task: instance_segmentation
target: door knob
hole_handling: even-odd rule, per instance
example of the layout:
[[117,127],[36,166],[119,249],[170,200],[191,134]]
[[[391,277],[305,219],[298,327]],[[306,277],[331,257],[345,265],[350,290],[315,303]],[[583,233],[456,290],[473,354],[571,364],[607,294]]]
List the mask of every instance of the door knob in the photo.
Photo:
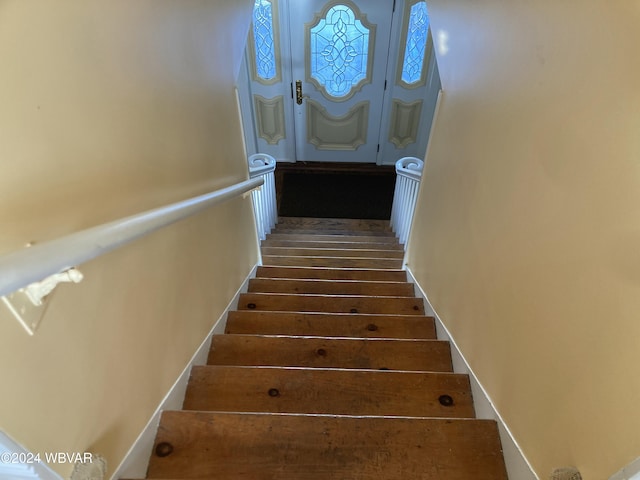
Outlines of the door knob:
[[296,84],[296,103],[300,106],[303,102],[302,83],[302,81],[297,79]]

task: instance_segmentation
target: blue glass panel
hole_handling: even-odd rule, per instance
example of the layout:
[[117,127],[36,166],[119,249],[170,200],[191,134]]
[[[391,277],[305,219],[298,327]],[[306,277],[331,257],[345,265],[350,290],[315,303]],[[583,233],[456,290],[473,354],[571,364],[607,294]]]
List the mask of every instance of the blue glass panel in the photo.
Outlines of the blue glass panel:
[[402,74],[402,80],[408,84],[417,83],[421,78],[424,65],[424,60],[429,24],[429,19],[427,11],[426,2],[422,1],[412,6],[409,19]]
[[274,43],[274,33],[272,13],[272,6],[270,0],[255,0],[253,14],[253,29],[255,44],[256,71],[258,76],[266,80],[272,80],[276,75],[276,63]]
[[349,94],[353,86],[367,76],[369,41],[369,31],[355,16],[354,12],[346,5],[336,5],[329,10],[325,18],[320,20],[318,24],[310,30],[311,76],[317,80],[326,90],[328,94],[337,97],[342,97]]

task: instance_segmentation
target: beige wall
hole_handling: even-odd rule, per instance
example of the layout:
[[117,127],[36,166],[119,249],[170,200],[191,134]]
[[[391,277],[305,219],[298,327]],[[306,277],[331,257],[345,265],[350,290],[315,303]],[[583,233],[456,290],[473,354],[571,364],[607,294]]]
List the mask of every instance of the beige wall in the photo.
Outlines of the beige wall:
[[[0,254],[12,251],[31,241],[37,242],[228,185],[247,178],[233,88],[250,19],[251,1],[226,0],[46,1],[3,0],[0,9]],[[112,472],[253,266],[257,257],[249,200],[235,199],[79,267],[86,279],[78,286],[61,286],[53,298],[40,330],[30,338],[2,308],[0,312],[0,379],[0,428],[33,451],[90,451],[106,455]],[[56,468],[62,474],[69,473],[69,465]]]
[[640,454],[640,314],[640,55],[640,4],[635,1],[583,0],[579,1],[428,0],[444,91],[431,151],[428,157],[412,243],[410,266],[541,478],[546,478],[555,466],[577,465],[586,480],[603,480]]

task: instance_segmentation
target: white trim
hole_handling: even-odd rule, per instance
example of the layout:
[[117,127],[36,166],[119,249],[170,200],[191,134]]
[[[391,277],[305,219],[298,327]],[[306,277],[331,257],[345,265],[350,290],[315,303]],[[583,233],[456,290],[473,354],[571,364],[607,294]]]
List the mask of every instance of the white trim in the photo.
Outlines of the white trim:
[[508,477],[513,480],[540,480],[537,476],[505,422],[495,407],[486,391],[481,384],[460,350],[452,336],[432,306],[426,294],[414,277],[409,267],[405,266],[408,278],[415,285],[416,295],[424,299],[427,315],[431,315],[435,318],[437,335],[438,339],[449,341],[451,346],[452,359],[454,372],[469,375],[477,418],[495,420],[498,426]]
[[[430,151],[432,147],[432,141],[437,123],[439,114],[439,111],[443,94],[443,90],[441,88],[438,93],[435,106],[429,133],[425,155],[424,160],[423,170],[421,174],[424,173],[424,167],[427,163]],[[403,260],[403,265],[406,265],[412,244],[411,239],[411,233],[415,219],[415,212],[412,216],[411,223],[409,227],[409,235],[405,244],[405,254]],[[422,193],[422,186],[423,182],[420,181],[420,183],[417,194],[417,204],[419,203]]]
[[640,457],[635,460],[610,477],[609,480],[640,480]]
[[249,280],[255,277],[258,264],[255,265],[204,340],[158,407],[145,427],[131,447],[118,467],[109,479],[116,480],[120,478],[139,479],[145,478],[157,431],[162,411],[167,410],[182,410],[187,384],[190,376],[191,368],[195,365],[206,365],[211,342],[212,335],[224,333],[226,325],[227,313],[237,308],[240,293],[247,293]]

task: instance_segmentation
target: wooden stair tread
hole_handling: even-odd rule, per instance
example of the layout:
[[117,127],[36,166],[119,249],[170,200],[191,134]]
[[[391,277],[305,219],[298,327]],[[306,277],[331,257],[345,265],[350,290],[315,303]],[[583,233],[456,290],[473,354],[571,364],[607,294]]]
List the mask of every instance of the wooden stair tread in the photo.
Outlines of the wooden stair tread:
[[389,238],[391,239],[395,237],[393,233],[389,231],[377,230],[360,230],[338,229],[329,228],[323,229],[290,228],[282,226],[276,226],[272,231],[272,233],[279,234],[295,234],[318,235],[354,236],[361,236],[363,235],[372,237]]
[[326,234],[294,232],[290,231],[279,233],[275,230],[266,236],[267,240],[302,241],[327,242],[346,242],[369,243],[383,243],[391,245],[400,245],[398,239],[394,236],[374,236],[366,235],[366,232],[360,232],[360,234],[347,235],[331,233]]
[[262,240],[261,247],[309,248],[345,249],[360,250],[380,250],[405,252],[403,248],[399,243],[391,243],[377,242],[373,240],[369,242],[349,241],[336,241],[310,240],[295,240],[273,239]]
[[255,278],[249,281],[248,292],[273,293],[292,293],[350,295],[387,296],[397,296],[410,297],[415,295],[413,285],[405,282],[358,281],[350,280],[289,279]]
[[475,417],[468,376],[454,373],[327,369],[231,366],[199,366],[193,368],[183,407],[188,410],[317,414],[471,418]]
[[378,297],[356,296],[300,294],[290,294],[242,293],[239,298],[238,309],[243,310],[248,309],[252,310],[318,312],[349,313],[397,314],[410,315],[425,315],[423,300],[413,297]]
[[229,311],[226,326],[226,334],[290,335],[346,337],[417,339],[436,339],[434,320],[432,317],[364,314],[329,314],[313,312],[259,312],[245,311]]
[[284,256],[306,256],[335,257],[342,257],[357,258],[361,257],[368,258],[382,258],[401,259],[405,256],[403,251],[382,250],[368,249],[352,249],[346,248],[342,249],[318,248],[262,247],[261,251],[263,255]]
[[147,478],[197,478],[238,479],[325,480],[329,478],[404,480],[418,478],[424,480],[507,480],[496,423],[490,420],[314,416],[275,414],[248,414],[184,411],[165,411],[162,415],[154,449],[162,442],[170,446],[171,453],[163,458],[152,454]]
[[381,281],[406,281],[406,272],[401,270],[381,269],[335,268],[313,267],[306,267],[302,266],[295,267],[267,266],[258,266],[256,273],[256,277],[270,278],[327,279],[346,280]]
[[412,371],[429,371],[452,372],[451,354],[448,342],[435,340],[369,339],[310,337],[296,337],[253,335],[226,335],[213,335],[208,360],[209,365],[235,365],[330,368],[381,369]]
[[287,256],[263,255],[262,260],[263,265],[286,266],[319,267],[348,268],[381,269],[391,269],[396,270],[402,267],[402,259],[372,258],[327,257],[311,256],[299,256],[295,257]]

